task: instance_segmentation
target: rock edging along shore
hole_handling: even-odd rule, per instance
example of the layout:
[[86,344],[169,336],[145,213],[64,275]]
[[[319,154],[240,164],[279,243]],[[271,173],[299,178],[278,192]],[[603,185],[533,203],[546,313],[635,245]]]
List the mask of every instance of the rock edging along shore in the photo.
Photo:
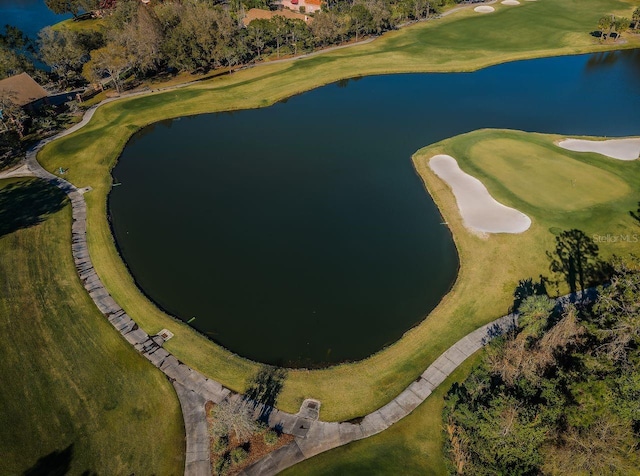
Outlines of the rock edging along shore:
[[[240,473],[241,476],[271,476],[310,457],[356,440],[363,439],[381,432],[409,414],[416,408],[458,367],[469,357],[496,337],[502,335],[517,326],[517,314],[509,314],[493,321],[468,334],[453,345],[436,359],[417,379],[395,398],[386,405],[364,417],[360,423],[342,423],[313,422],[305,437],[296,437],[293,442],[269,454]],[[595,300],[596,290],[592,288],[573,295],[565,295],[556,299],[556,308],[560,309],[577,300]]]
[[[89,253],[86,232],[87,207],[83,195],[90,189],[81,189],[42,168],[36,159],[37,152],[48,140],[28,151],[26,163],[30,174],[48,182],[64,191],[69,197],[72,208],[72,255],[77,272],[82,284],[100,311],[130,344],[168,377],[173,384],[180,401],[185,424],[186,440],[185,475],[211,475],[209,437],[204,406],[208,400],[218,404],[225,399],[239,399],[244,397],[231,391],[218,382],[208,378],[181,362],[162,347],[164,340],[161,336],[148,336],[114,300],[104,286],[93,266]],[[514,326],[514,316],[508,315],[484,326],[461,339],[442,355],[415,381],[388,404],[364,417],[360,423],[321,422],[317,420],[318,412],[310,412],[304,402],[299,414],[290,414],[252,401],[255,416],[267,422],[270,427],[295,436],[294,442],[268,455],[242,472],[247,475],[261,475],[274,474],[298,462],[330,449],[377,434],[409,414],[458,366],[495,336]]]
[[[135,323],[110,295],[94,269],[89,253],[86,232],[87,207],[83,196],[90,188],[79,189],[69,182],[45,170],[37,161],[37,153],[47,143],[77,130],[88,122],[95,111],[95,107],[87,111],[83,120],[71,129],[39,143],[26,153],[25,169],[21,167],[22,176],[35,176],[63,190],[69,198],[72,208],[72,254],[77,273],[84,287],[100,311],[133,347],[166,375],[173,384],[180,401],[185,425],[186,441],[185,475],[211,475],[210,444],[205,412],[205,403],[247,398],[224,387],[221,383],[208,378],[181,362],[162,347],[165,341],[160,335],[150,336]],[[250,400],[256,417],[264,421],[271,427],[295,437],[293,442],[266,456],[241,473],[245,475],[272,475],[305,459],[342,445],[380,433],[413,411],[465,360],[495,337],[501,335],[516,324],[516,316],[511,314],[500,318],[472,332],[455,343],[423,372],[417,379],[395,398],[379,409],[365,416],[359,423],[341,422],[324,422],[318,420],[320,401],[306,400],[297,414],[291,414]]]

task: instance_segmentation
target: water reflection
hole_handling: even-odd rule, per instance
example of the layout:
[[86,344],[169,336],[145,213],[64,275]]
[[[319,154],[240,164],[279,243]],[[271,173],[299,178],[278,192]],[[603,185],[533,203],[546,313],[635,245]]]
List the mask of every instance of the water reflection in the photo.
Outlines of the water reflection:
[[635,69],[640,69],[640,49],[631,49],[633,50],[612,51],[596,53],[589,56],[585,66],[586,71],[590,71],[605,68],[610,68],[616,65],[620,60],[624,60],[627,65]]

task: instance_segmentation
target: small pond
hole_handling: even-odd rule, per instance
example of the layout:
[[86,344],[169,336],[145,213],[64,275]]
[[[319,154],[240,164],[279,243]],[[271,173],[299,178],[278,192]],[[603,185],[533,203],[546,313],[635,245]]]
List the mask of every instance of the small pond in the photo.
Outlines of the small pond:
[[412,167],[410,156],[419,148],[457,134],[485,127],[568,134],[619,136],[640,134],[640,50],[534,60],[499,65],[473,73],[391,75],[371,77],[328,85],[264,109],[204,115],[159,123],[145,128],[131,139],[113,172],[116,182],[108,201],[116,243],[139,286],[158,305],[236,353],[262,362],[294,366],[314,366],[364,358],[400,338],[404,332],[424,319],[453,285],[459,262],[449,230]]

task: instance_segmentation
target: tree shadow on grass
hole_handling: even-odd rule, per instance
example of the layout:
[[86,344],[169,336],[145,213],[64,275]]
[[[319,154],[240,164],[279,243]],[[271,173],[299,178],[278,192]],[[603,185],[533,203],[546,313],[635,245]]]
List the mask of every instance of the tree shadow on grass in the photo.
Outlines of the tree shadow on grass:
[[264,406],[260,416],[261,421],[268,421],[271,412],[275,406],[279,395],[283,387],[287,373],[286,369],[264,365],[251,380],[249,387],[245,395],[246,398],[252,400],[256,406],[260,404]]
[[531,296],[540,295],[548,295],[547,288],[547,284],[549,281],[547,277],[540,275],[538,281],[534,281],[533,278],[528,278],[520,280],[514,291],[514,300],[510,312],[514,313],[518,311],[520,306],[524,300]]
[[636,224],[640,226],[640,202],[638,202],[638,209],[634,212],[635,211],[630,211],[629,213],[633,219],[638,223]]
[[547,255],[550,260],[550,270],[558,275],[568,284],[571,294],[575,294],[578,290],[582,291],[590,287],[603,282],[609,277],[611,272],[610,265],[599,258],[599,249],[595,242],[582,231],[577,229],[573,229],[562,232],[556,237],[556,249],[552,252],[548,250]]
[[0,237],[14,232],[20,229],[27,228],[38,224],[45,220],[48,216],[62,209],[66,203],[66,195],[62,190],[42,180],[31,180],[10,184],[0,189]]
[[63,450],[56,450],[38,459],[38,461],[30,468],[23,473],[23,476],[61,476],[65,475],[70,471],[71,463],[73,459],[73,443]]

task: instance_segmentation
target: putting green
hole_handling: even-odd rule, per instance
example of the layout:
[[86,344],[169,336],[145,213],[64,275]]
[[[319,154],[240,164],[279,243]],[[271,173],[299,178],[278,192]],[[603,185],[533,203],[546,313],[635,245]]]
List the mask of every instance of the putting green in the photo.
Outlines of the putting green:
[[[508,191],[529,204],[540,209],[551,210],[572,211],[616,200],[630,193],[630,188],[624,180],[614,174],[578,158],[565,153],[563,149],[506,138],[486,140],[474,144],[469,151],[469,161],[476,166],[497,186],[505,187]],[[615,160],[602,158],[603,161]]]
[[[513,301],[513,292],[519,280],[531,277],[536,280],[541,274],[551,278],[558,278],[550,272],[546,252],[555,248],[555,231],[577,228],[594,237],[600,249],[600,257],[607,259],[613,254],[622,255],[637,252],[638,243],[632,237],[640,235],[640,228],[629,212],[637,210],[640,186],[640,161],[623,161],[601,158],[595,154],[565,153],[553,144],[563,136],[537,134],[506,130],[480,130],[454,137],[421,149],[413,157],[414,165],[451,229],[459,251],[462,265],[459,277],[452,291],[421,325],[408,333],[405,339],[413,341],[418,338],[435,340],[458,329],[468,329],[478,316],[492,312],[507,313]],[[285,473],[294,475],[389,474],[401,467],[409,474],[446,474],[446,469],[441,453],[443,439],[442,404],[441,396],[451,385],[451,378],[409,416],[379,435],[327,452],[295,466]],[[448,154],[456,158],[461,168],[481,180],[498,201],[527,213],[534,221],[529,231],[518,235],[500,234],[482,238],[464,228],[453,194],[448,185],[431,171],[428,160],[436,154]],[[595,202],[590,207],[585,200],[581,209],[569,212],[558,208],[567,188],[540,178],[550,174],[553,179],[554,163],[528,169],[521,165],[530,157],[540,153],[551,160],[560,159],[563,169],[575,176],[582,176],[585,170],[622,182],[625,193],[618,198]],[[521,199],[522,190],[515,193],[501,183],[505,176],[520,182],[531,181],[542,186],[538,192],[524,194],[532,203]],[[503,171],[499,163],[491,173],[480,167],[506,145],[501,162],[506,161],[513,171]],[[564,293],[567,289],[561,280],[558,288],[551,282],[548,287],[551,293]],[[461,378],[468,371],[470,362],[465,362],[452,377]],[[547,209],[541,205],[547,199],[555,208]],[[630,237],[631,241],[616,241],[614,237]],[[584,187],[587,193],[595,192]]]

